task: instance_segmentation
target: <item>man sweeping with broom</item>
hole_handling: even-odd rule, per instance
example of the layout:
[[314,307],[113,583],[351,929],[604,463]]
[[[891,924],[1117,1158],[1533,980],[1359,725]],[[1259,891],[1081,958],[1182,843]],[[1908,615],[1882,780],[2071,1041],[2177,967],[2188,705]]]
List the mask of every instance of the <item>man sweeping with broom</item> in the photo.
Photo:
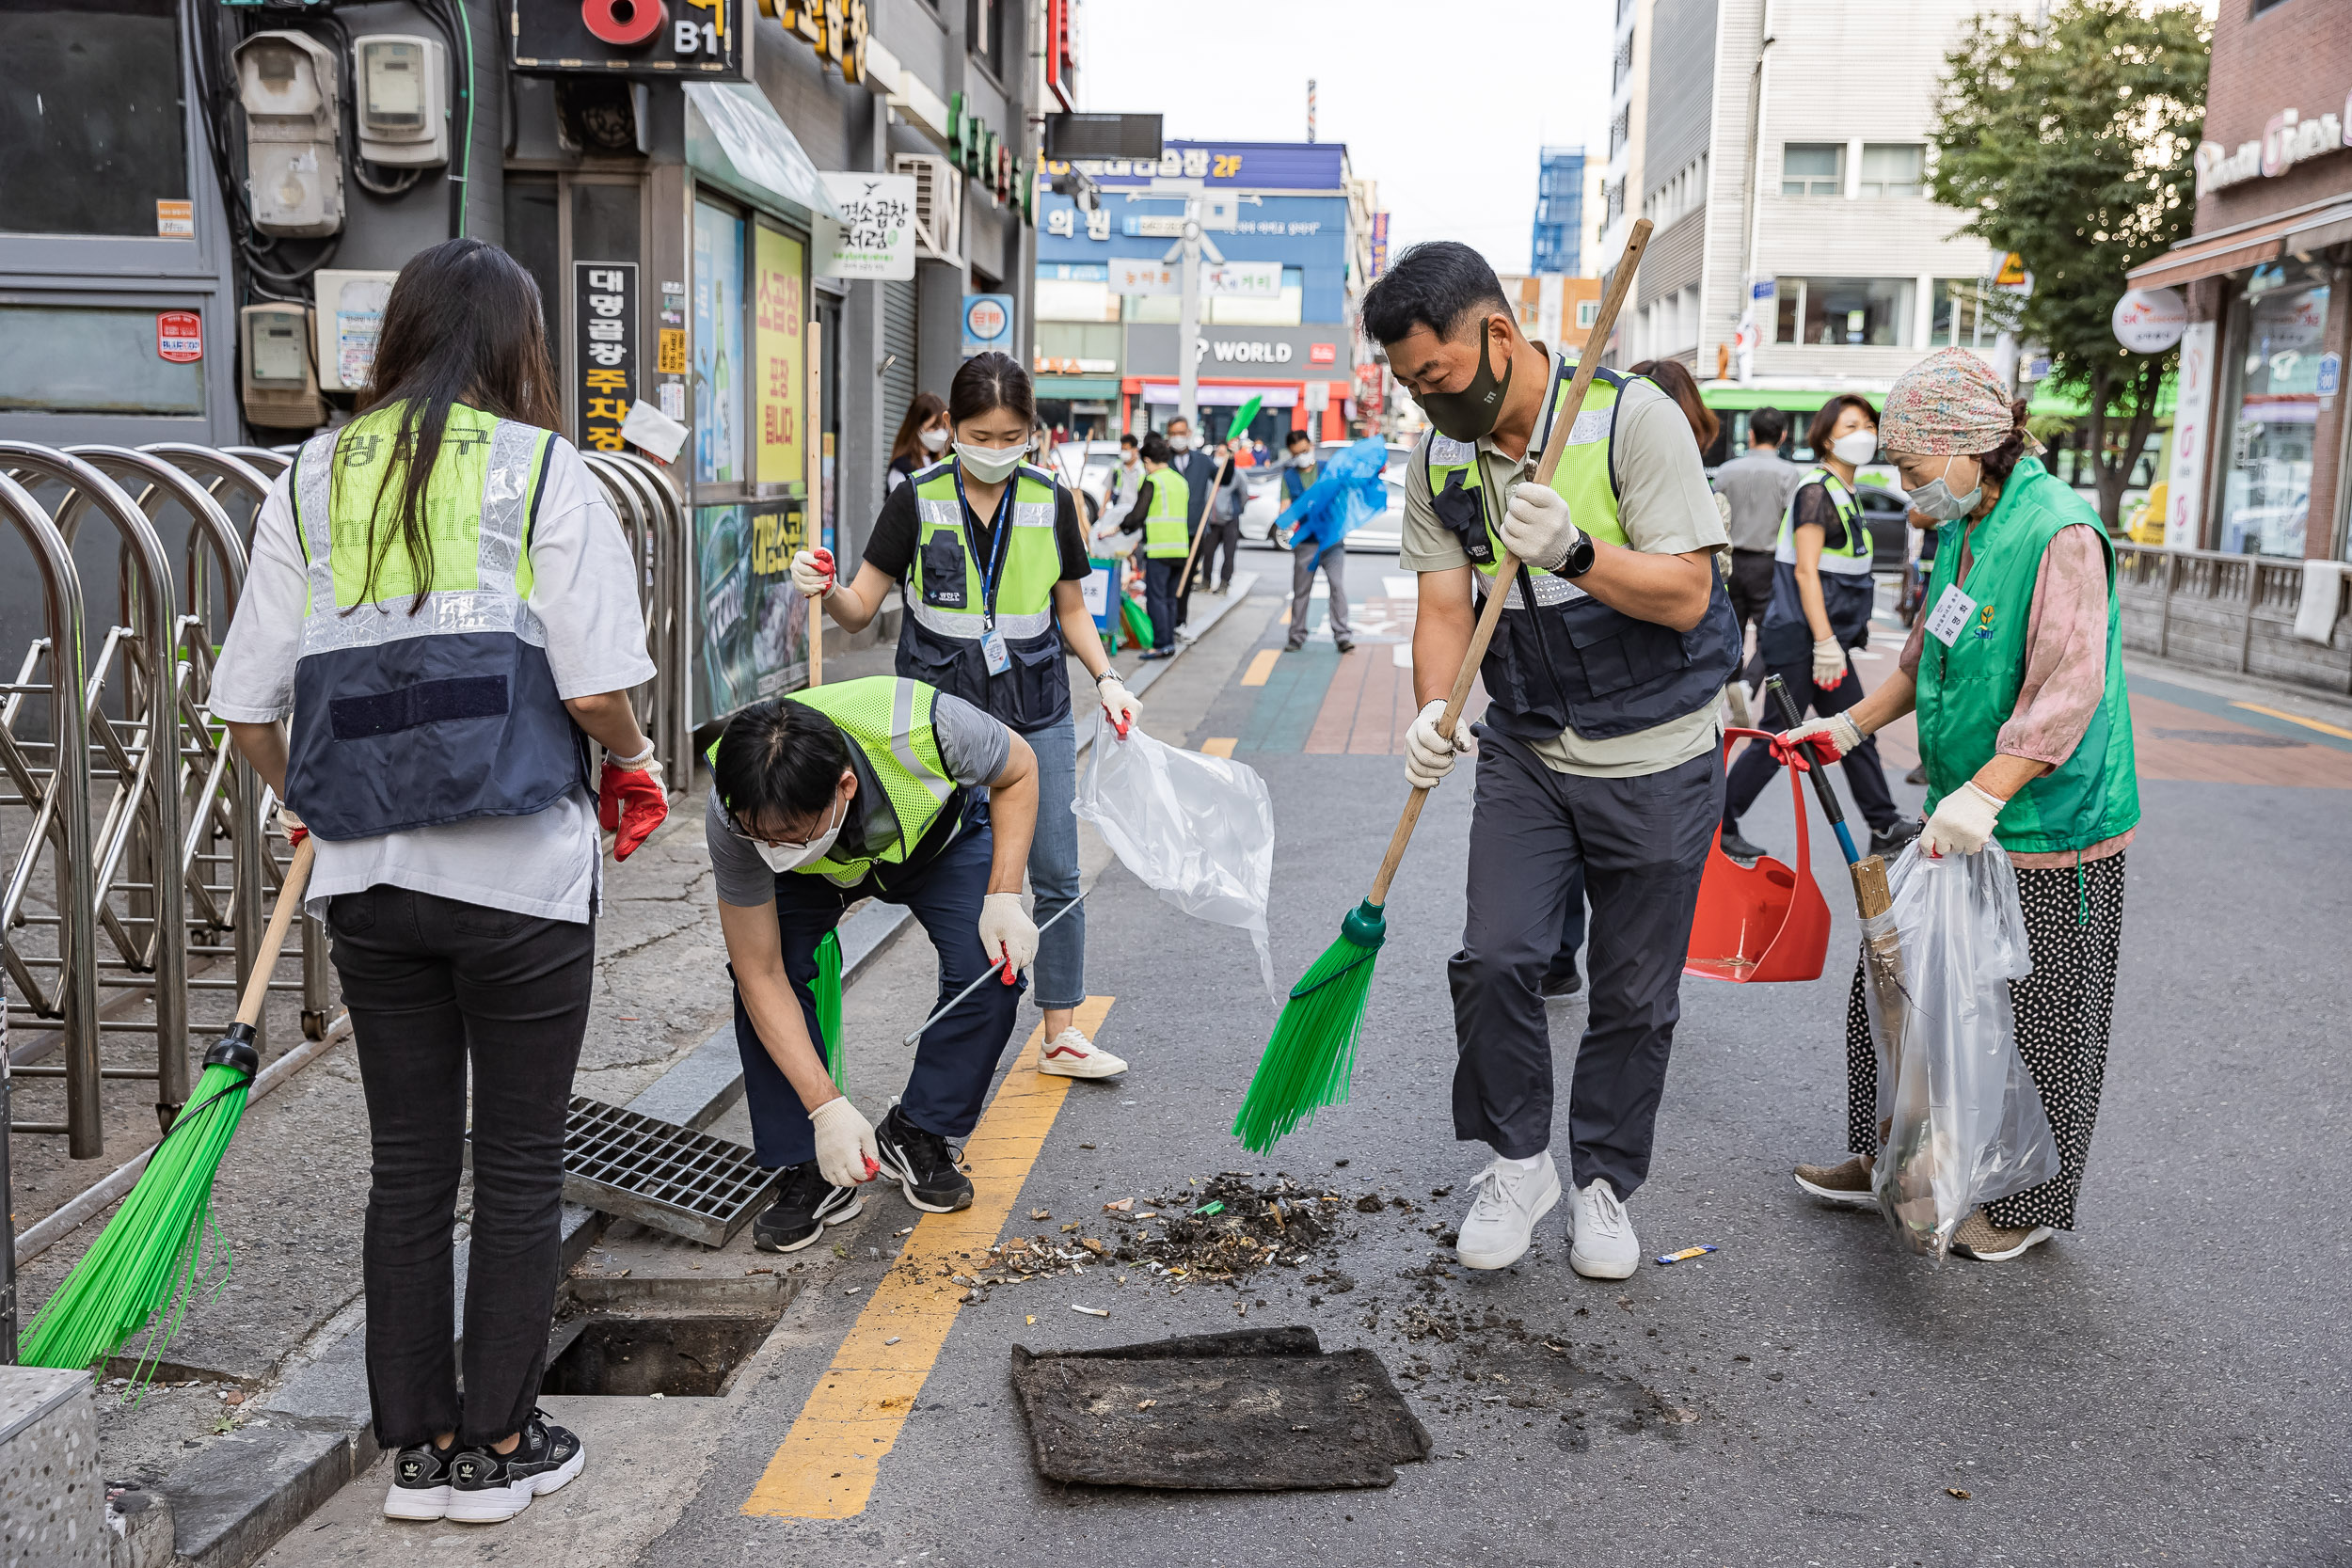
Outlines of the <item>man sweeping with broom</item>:
[[[1508,595],[1480,671],[1487,692],[1471,824],[1465,938],[1448,966],[1460,1049],[1453,1097],[1456,1136],[1493,1147],[1456,1243],[1463,1265],[1494,1270],[1518,1260],[1562,1190],[1551,1151],[1554,1069],[1540,982],[1580,872],[1592,904],[1591,998],[1570,1096],[1571,1267],[1592,1278],[1629,1277],[1640,1251],[1624,1202],[1646,1177],[1697,892],[1724,795],[1716,705],[1739,660],[1739,633],[1712,557],[1728,543],[1688,425],[1677,406],[1646,380],[1597,372],[1549,486],[1528,483],[1573,380],[1574,366],[1522,336],[1492,270],[1470,246],[1440,241],[1410,249],[1365,295],[1362,319],[1434,425],[1409,465],[1400,562],[1420,573],[1412,668],[1422,709],[1408,735],[1407,774],[1416,788],[1432,788],[1469,747],[1468,724],[1438,728],[1487,594]],[[1511,581],[1496,582],[1506,556],[1520,563]]]

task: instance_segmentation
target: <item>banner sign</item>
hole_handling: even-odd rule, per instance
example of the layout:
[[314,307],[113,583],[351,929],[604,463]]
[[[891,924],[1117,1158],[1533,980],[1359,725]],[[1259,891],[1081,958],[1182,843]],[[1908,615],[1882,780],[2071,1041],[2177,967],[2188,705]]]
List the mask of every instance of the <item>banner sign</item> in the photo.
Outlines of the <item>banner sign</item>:
[[1174,295],[1182,293],[1182,271],[1181,264],[1120,257],[1108,263],[1107,271],[1112,293],[1124,295]]
[[577,375],[579,445],[584,449],[617,451],[625,446],[621,428],[635,396],[638,317],[638,268],[635,262],[575,261],[574,355]]
[[1008,293],[981,293],[963,296],[961,356],[969,358],[986,352],[1012,353],[1013,348],[1012,327],[1014,309],[1013,296]]
[[697,508],[696,515],[697,612],[701,660],[693,708],[696,724],[717,721],[744,705],[805,687],[808,672],[808,602],[791,586],[788,566],[792,554],[807,546],[804,502],[792,499],[779,501]]
[[751,36],[748,0],[675,0],[666,6],[626,0],[587,0],[576,5],[558,0],[508,0],[506,28],[516,71],[536,74],[594,75],[657,79],[750,80]]
[[1168,141],[1159,159],[1105,159],[1047,160],[1040,166],[1048,177],[1068,173],[1073,166],[1100,184],[1116,187],[1145,185],[1161,179],[1202,180],[1209,187],[1333,191],[1343,190],[1344,143],[1244,143]]
[[906,280],[914,278],[915,262],[914,220],[916,186],[915,176],[849,172],[822,172],[826,191],[843,215],[837,220],[819,214],[814,221],[815,273],[818,277]]
[[804,448],[805,359],[803,268],[806,249],[799,240],[760,225],[755,228],[755,306],[752,346],[757,415],[755,477],[759,483],[805,483],[806,461]]
[[1280,296],[1282,267],[1279,262],[1257,261],[1229,261],[1220,265],[1204,267],[1202,271],[1202,293],[1240,297],[1276,298]]

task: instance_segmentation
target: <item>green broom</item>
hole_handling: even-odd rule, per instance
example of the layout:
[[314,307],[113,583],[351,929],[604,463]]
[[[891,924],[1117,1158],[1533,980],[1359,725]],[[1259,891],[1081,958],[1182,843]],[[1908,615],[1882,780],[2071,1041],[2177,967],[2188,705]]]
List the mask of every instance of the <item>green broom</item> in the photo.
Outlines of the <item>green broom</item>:
[[[307,837],[296,848],[233,1024],[209,1052],[195,1092],[153,1151],[145,1170],[102,1234],[32,1321],[21,1357],[24,1365],[76,1370],[101,1364],[151,1322],[157,1333],[141,1360],[137,1381],[143,1382],[177,1333],[190,1296],[203,1288],[199,1278],[215,1174],[241,1120],[261,1061],[255,1038],[271,974],[310,875],[315,847]],[[227,1280],[227,1253],[215,1236],[214,1250],[223,1265],[213,1290]]]
[[[1292,990],[1233,1122],[1232,1131],[1252,1152],[1263,1153],[1322,1106],[1345,1102],[1377,952],[1386,937],[1384,902],[1428,796],[1417,787],[1409,795],[1366,899],[1344,918],[1341,936],[1311,967]],[[1643,218],[1632,229],[1564,403],[1556,413],[1533,483],[1550,483],[1653,226]],[[1506,592],[1489,593],[1440,719],[1440,731],[1453,734],[1504,607]],[[1504,552],[1494,581],[1506,586],[1518,576],[1520,562]]]
[[816,950],[817,974],[814,986],[814,999],[819,1035],[818,1047],[829,1074],[836,1087],[847,1093],[844,1072],[842,1035],[843,982],[843,956],[836,929],[826,933]]

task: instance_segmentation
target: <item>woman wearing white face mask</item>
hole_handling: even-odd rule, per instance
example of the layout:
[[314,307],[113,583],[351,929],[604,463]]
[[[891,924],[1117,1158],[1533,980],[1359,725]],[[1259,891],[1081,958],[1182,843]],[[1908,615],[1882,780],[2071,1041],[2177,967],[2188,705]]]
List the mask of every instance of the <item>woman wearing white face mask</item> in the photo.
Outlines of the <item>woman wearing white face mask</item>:
[[885,494],[895,492],[916,472],[938,460],[952,437],[946,403],[937,394],[926,391],[917,393],[911,401],[895,439],[885,481]]
[[1036,752],[1046,809],[1027,863],[1039,923],[1047,928],[1033,978],[1048,1035],[1040,1070],[1071,1077],[1113,1077],[1127,1064],[1094,1046],[1074,1025],[1074,1009],[1085,997],[1083,908],[1054,920],[1080,893],[1074,797],[1076,743],[1064,644],[1094,677],[1102,711],[1122,732],[1140,710],[1104,655],[1081,586],[1093,573],[1080,505],[1054,472],[1027,461],[1036,425],[1033,387],[1027,372],[1004,354],[983,354],[959,368],[946,404],[953,451],[886,497],[854,580],[837,583],[829,556],[803,550],[791,562],[794,583],[852,633],[867,626],[895,590],[902,603],[897,673],[964,700],[1020,734]]
[[[1957,1230],[1953,1249],[1984,1261],[2010,1259],[2072,1226],[2100,1100],[2119,954],[2125,852],[2139,816],[2132,728],[2120,648],[2113,547],[2096,513],[2034,458],[2041,446],[2025,429],[2026,409],[1978,357],[1955,347],[1931,356],[1904,375],[1889,395],[1883,436],[1915,511],[1941,526],[1933,572],[1898,670],[1866,701],[1784,736],[1841,753],[1915,710],[1931,811],[1918,846],[1928,855],[1974,854],[1996,839],[2013,864],[2030,947],[2031,974],[2010,983],[2017,1041],[2055,1132],[2062,1168],[2049,1182],[1979,1209]],[[1804,1191],[1832,1201],[1869,1205],[1869,1169],[1877,1148],[1876,1068],[1857,972],[1848,1008],[1850,1159],[1836,1166],[1799,1165],[1796,1178]]]
[[[1813,418],[1806,436],[1818,461],[1800,482],[1784,516],[1775,554],[1773,594],[1759,626],[1758,647],[1768,674],[1783,677],[1799,710],[1825,717],[1847,710],[1864,699],[1847,650],[1867,645],[1874,598],[1871,535],[1853,487],[1857,468],[1875,455],[1879,442],[1876,410],[1863,396],[1848,393],[1827,403]],[[1871,832],[1869,853],[1891,854],[1917,831],[1895,806],[1874,743],[1866,740],[1843,758],[1846,781]],[[1722,843],[1725,854],[1750,862],[1763,852],[1738,832],[1739,819],[1779,769],[1764,747],[1752,743],[1728,771]],[[1767,707],[1760,721],[1777,724],[1784,716]]]
[[1035,755],[1016,735],[967,704],[908,680],[877,675],[823,687],[739,711],[708,751],[713,778],[705,826],[736,997],[736,1025],[757,1164],[786,1173],[777,1201],[755,1221],[755,1243],[765,1250],[794,1251],[861,1211],[857,1187],[880,1174],[897,1184],[914,1208],[941,1213],[969,1206],[973,1190],[950,1148],[970,1133],[1017,1017],[1019,987],[985,984],[925,1033],[902,1097],[876,1129],[828,1077],[815,1007],[816,951],[850,904],[868,895],[912,909],[938,951],[942,1006],[993,966],[1025,967],[1035,955],[1040,934],[1021,908],[1020,886],[1039,810]]

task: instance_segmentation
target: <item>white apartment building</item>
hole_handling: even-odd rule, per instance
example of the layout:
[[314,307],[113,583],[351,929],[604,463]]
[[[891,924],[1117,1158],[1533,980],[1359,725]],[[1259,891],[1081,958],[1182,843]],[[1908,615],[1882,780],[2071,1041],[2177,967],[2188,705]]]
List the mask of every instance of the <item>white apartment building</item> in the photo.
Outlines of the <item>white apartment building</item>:
[[[1613,363],[1679,357],[1704,381],[1722,376],[1793,389],[1882,391],[1926,353],[1954,342],[1990,352],[1994,343],[1974,303],[1998,259],[1980,239],[1955,234],[1962,217],[1924,197],[1934,110],[1945,56],[1971,14],[2025,0],[1620,0],[1636,37],[1617,46],[1638,76],[1623,98],[1633,118],[1625,219],[1604,245],[1612,256],[1632,216],[1646,215],[1658,226],[1640,269]],[[1743,319],[1754,325],[1753,353],[1739,353]]]

